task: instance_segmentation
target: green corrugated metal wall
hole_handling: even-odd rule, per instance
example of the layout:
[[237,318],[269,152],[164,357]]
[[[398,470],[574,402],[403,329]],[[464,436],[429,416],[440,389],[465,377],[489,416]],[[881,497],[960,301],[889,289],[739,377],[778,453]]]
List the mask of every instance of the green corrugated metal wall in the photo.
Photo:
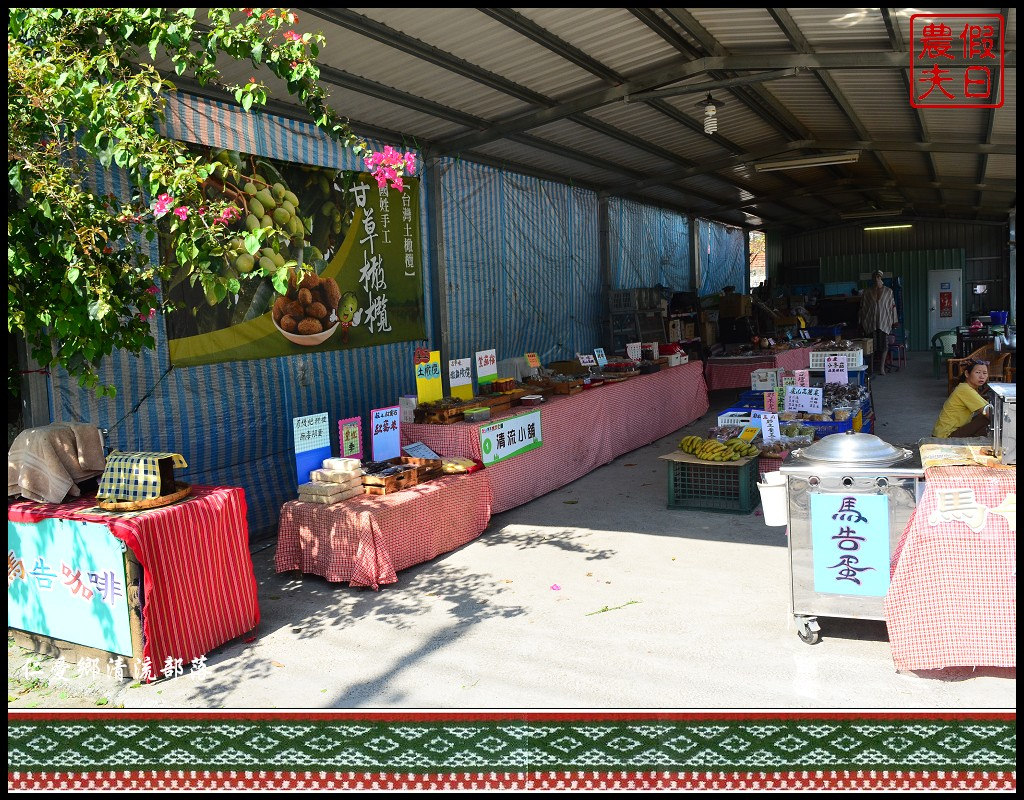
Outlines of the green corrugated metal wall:
[[[857,281],[859,286],[868,285],[860,278],[876,269],[880,269],[902,279],[903,290],[904,324],[909,337],[910,350],[928,350],[930,344],[928,338],[928,271],[936,269],[966,269],[966,255],[963,249],[919,251],[888,252],[825,257],[821,259],[820,279],[821,283],[852,281]],[[962,297],[961,304],[967,299]]]

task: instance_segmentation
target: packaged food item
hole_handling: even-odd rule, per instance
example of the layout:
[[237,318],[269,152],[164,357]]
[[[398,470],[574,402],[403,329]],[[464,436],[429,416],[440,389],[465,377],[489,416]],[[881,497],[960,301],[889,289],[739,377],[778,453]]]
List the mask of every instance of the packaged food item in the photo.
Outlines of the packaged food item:
[[361,484],[336,495],[311,494],[300,491],[298,499],[302,501],[319,503],[329,505],[340,502],[365,493]]
[[317,482],[339,484],[345,484],[355,480],[359,480],[363,474],[363,469],[344,470],[344,471],[325,469],[320,470],[313,470],[310,474],[311,480]]
[[361,465],[360,459],[344,458],[327,458],[322,463],[322,469],[343,472],[347,472],[359,469]]

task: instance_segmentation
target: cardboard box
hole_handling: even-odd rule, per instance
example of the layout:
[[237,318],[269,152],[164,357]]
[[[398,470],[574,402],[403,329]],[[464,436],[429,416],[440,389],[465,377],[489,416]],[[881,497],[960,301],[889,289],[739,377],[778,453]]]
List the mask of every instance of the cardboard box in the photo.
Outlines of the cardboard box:
[[751,372],[751,390],[760,391],[767,391],[772,390],[782,385],[783,368],[777,368],[775,369],[756,369]]
[[710,322],[704,322],[701,327],[701,336],[702,344],[706,347],[710,347],[718,341],[717,336],[717,325]]
[[720,300],[719,307],[719,313],[724,317],[734,318],[750,316],[752,309],[752,298],[748,295],[741,295],[734,293],[723,294]]

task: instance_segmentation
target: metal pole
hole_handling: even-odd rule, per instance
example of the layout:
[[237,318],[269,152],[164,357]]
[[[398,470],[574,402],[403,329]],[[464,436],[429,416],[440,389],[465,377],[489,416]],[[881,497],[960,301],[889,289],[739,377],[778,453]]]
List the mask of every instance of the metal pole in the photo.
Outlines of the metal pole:
[[432,269],[432,277],[430,289],[432,326],[434,333],[434,340],[440,351],[442,386],[444,395],[450,395],[448,364],[450,356],[450,341],[447,305],[447,277],[443,236],[444,232],[443,223],[441,181],[441,172],[438,158],[433,155],[425,158],[428,204],[428,244]]
[[608,318],[605,327],[605,339],[604,344],[609,354],[614,352],[614,345],[612,332],[613,324],[610,305],[611,278],[610,235],[610,217],[608,203],[608,195],[601,191],[598,195],[599,237],[599,268],[601,272],[603,314],[601,319]]

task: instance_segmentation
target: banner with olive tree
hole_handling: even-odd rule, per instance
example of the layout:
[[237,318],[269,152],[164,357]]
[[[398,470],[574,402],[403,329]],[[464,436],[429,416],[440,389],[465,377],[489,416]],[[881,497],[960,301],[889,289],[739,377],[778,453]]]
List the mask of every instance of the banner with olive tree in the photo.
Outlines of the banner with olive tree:
[[[209,199],[229,199],[237,205],[241,214],[226,223],[237,231],[223,255],[222,276],[238,279],[256,272],[263,279],[229,281],[239,291],[222,302],[199,282],[193,283],[179,270],[164,291],[176,308],[166,315],[171,364],[181,366],[276,357],[314,351],[350,349],[425,338],[423,282],[418,207],[420,181],[406,178],[403,191],[380,187],[369,174],[284,162],[226,150],[210,152],[210,157],[231,168],[210,176],[203,190]],[[164,258],[174,261],[172,241],[163,238]],[[263,230],[259,250],[253,233]]]

